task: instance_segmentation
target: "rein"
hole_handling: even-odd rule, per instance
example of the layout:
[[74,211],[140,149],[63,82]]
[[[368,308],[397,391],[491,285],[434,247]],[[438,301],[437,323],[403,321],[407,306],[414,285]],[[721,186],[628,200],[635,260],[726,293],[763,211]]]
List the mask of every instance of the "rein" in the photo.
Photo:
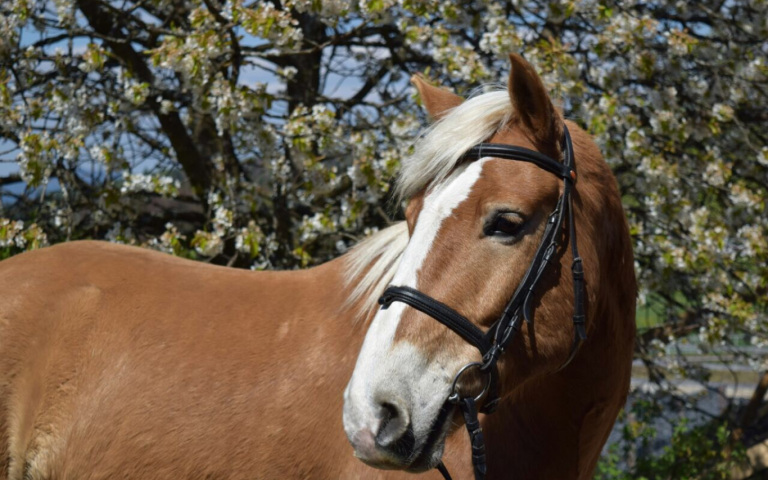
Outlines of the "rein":
[[[562,145],[565,160],[561,163],[544,154],[523,147],[489,143],[480,143],[471,148],[462,156],[463,160],[473,161],[485,157],[491,157],[531,163],[563,179],[564,188],[553,212],[549,215],[543,236],[535,255],[523,278],[499,319],[485,332],[452,308],[413,288],[396,286],[389,286],[378,301],[384,310],[396,301],[402,302],[430,316],[452,330],[463,339],[477,348],[482,356],[482,361],[469,363],[460,369],[455,376],[447,402],[458,406],[462,412],[471,442],[474,475],[476,480],[484,480],[487,469],[484,440],[477,413],[493,414],[500,400],[497,361],[520,329],[523,320],[530,324],[533,319],[532,309],[535,290],[560,246],[559,237],[563,229],[564,217],[568,217],[568,241],[571,245],[573,259],[572,268],[574,295],[574,337],[570,353],[566,360],[556,371],[562,370],[573,360],[581,343],[586,339],[583,265],[577,249],[572,196],[572,190],[576,179],[572,141],[567,128],[564,124]],[[471,369],[476,369],[488,378],[483,390],[478,396],[461,396],[458,385],[461,376]],[[452,480],[442,461],[437,467],[446,480]],[[486,399],[478,410],[477,404],[484,395]]]

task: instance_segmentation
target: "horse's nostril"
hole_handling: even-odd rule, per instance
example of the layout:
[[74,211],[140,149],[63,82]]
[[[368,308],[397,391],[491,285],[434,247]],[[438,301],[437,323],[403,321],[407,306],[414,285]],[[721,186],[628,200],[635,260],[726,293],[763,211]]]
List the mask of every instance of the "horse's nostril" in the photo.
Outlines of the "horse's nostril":
[[409,420],[407,412],[403,408],[391,403],[386,402],[381,404],[380,413],[380,422],[376,438],[376,443],[382,447],[387,447],[393,444],[399,440],[407,430],[409,425]]

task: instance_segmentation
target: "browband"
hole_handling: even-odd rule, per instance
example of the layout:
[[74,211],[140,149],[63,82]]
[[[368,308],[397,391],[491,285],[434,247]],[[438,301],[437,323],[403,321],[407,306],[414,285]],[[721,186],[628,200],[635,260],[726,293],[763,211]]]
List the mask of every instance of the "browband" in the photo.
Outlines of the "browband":
[[576,173],[572,166],[561,163],[542,153],[522,147],[502,144],[490,143],[479,143],[471,148],[461,156],[462,160],[476,160],[487,157],[529,162],[534,164],[541,168],[562,178],[569,178],[575,181],[576,177]]

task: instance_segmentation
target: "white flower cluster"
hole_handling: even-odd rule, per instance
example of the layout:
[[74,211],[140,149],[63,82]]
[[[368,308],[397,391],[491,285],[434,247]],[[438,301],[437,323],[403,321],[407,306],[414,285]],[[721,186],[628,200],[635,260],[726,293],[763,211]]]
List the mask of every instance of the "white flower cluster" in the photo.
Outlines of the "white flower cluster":
[[756,159],[758,163],[764,166],[768,167],[768,146],[763,146],[758,153]]
[[75,2],[71,0],[54,0],[54,4],[55,6],[59,24],[63,26],[70,26],[75,25],[76,9]]
[[123,194],[140,192],[155,193],[164,196],[176,196],[180,188],[180,181],[170,176],[155,175],[139,173],[124,173],[123,181],[119,191]]
[[78,67],[83,72],[89,73],[101,70],[105,64],[108,54],[101,46],[94,43],[90,43],[86,46],[86,50],[82,55],[82,60]]
[[42,134],[31,133],[21,136],[20,146],[21,150],[17,158],[18,163],[21,175],[25,182],[35,186],[47,184],[49,178],[52,172],[56,151],[59,144],[47,131]]
[[479,44],[481,50],[485,52],[492,53],[500,58],[506,55],[510,52],[518,51],[521,45],[521,40],[513,24],[509,22],[504,13],[502,4],[498,3],[494,3],[489,6],[489,14],[483,18],[487,26]]
[[322,234],[332,233],[337,230],[334,223],[326,214],[319,212],[311,216],[304,216],[301,224],[299,228],[301,243],[306,243],[315,239]]
[[239,11],[243,17],[242,25],[248,34],[274,42],[275,46],[286,48],[295,48],[301,44],[303,37],[302,31],[298,26],[298,21],[293,18],[288,9],[278,9],[270,2],[261,2],[248,8],[242,7]]
[[33,223],[26,228],[23,220],[14,220],[0,217],[0,248],[15,248],[23,251],[24,250],[39,248],[48,244],[47,236],[43,230],[37,225]]
[[262,231],[255,221],[250,220],[247,226],[240,229],[235,238],[235,247],[239,252],[247,254],[252,259],[257,258],[261,252],[262,244],[266,240]]
[[116,221],[106,233],[104,238],[112,243],[129,244],[134,244],[136,240],[134,233],[130,226],[124,226],[121,221]]
[[0,218],[0,248],[15,246],[15,247],[23,249],[26,244],[26,240],[22,234],[24,229],[24,221],[13,221],[6,218]]
[[124,98],[137,107],[138,106],[142,105],[146,100],[150,92],[150,86],[145,82],[140,82],[128,76],[124,76],[123,80]]
[[225,205],[228,201],[220,192],[212,191],[208,195],[208,203],[213,212],[213,217],[211,220],[212,229],[210,231],[204,230],[197,230],[191,242],[191,244],[198,254],[207,257],[215,257],[223,252],[226,240],[234,235],[234,212]]
[[233,212],[222,205],[217,205],[214,209],[214,217],[212,220],[212,225],[216,234],[221,237],[223,237],[233,228]]
[[323,152],[323,156],[331,155],[339,148],[343,149],[346,142],[340,141],[344,136],[338,126],[334,111],[322,104],[316,104],[310,109],[302,105],[296,108],[291,114],[287,122],[283,125],[282,132],[289,142],[294,162],[297,166],[301,162],[303,167],[310,169],[318,166],[317,162],[322,159],[317,152]]
[[[313,0],[289,0],[285,2],[286,7],[292,8],[299,12],[310,12],[319,15],[324,22],[330,25],[336,25],[340,19],[347,15],[355,6],[356,1],[350,0],[324,0],[320,2]],[[360,9],[364,8],[365,0],[360,1]]]
[[181,250],[181,243],[187,238],[181,234],[176,226],[170,222],[165,225],[165,230],[161,236],[157,238],[153,238],[148,241],[146,246],[150,248],[171,254],[178,255]]
[[457,80],[461,80],[466,82],[470,82],[479,78],[484,79],[490,79],[490,74],[485,65],[481,60],[479,55],[471,47],[463,47],[452,44],[446,43],[444,45],[438,46],[434,49],[433,54],[436,60],[445,66],[447,74]]
[[[23,15],[15,14],[5,15],[0,16],[0,58],[4,58],[5,56],[9,56],[13,49],[18,43],[19,32],[22,26],[26,23]],[[18,12],[24,11],[30,8],[25,0],[15,0],[14,10]]]
[[237,129],[239,124],[244,117],[254,113],[254,109],[260,107],[247,99],[244,94],[245,90],[239,87],[235,87],[229,82],[224,79],[221,74],[218,74],[215,79],[209,91],[209,98],[214,107],[213,109],[218,135],[223,136],[225,130],[231,131]]
[[712,108],[712,113],[713,117],[719,121],[723,122],[727,122],[733,120],[735,112],[732,106],[726,104],[720,103],[715,103]]
[[206,257],[214,257],[222,253],[224,246],[224,242],[222,238],[214,233],[198,230],[193,238],[192,243],[197,253]]
[[408,152],[409,142],[399,142],[401,146],[379,150],[376,136],[368,132],[356,132],[350,138],[353,150],[354,163],[346,169],[346,173],[355,187],[361,189],[355,193],[365,204],[376,205],[389,192],[390,186],[389,180],[395,175],[399,168],[401,159],[406,156]]

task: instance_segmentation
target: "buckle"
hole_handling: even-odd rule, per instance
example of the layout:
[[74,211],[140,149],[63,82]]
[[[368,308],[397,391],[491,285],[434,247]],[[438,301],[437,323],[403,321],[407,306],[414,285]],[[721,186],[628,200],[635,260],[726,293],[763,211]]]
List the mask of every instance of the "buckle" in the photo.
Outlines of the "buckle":
[[582,257],[575,257],[572,262],[572,267],[571,267],[574,278],[583,278],[584,273],[583,266]]
[[508,343],[513,333],[517,330],[519,330],[519,322],[518,324],[519,316],[515,315],[503,332],[501,337],[497,343],[500,347],[503,354],[503,349]]
[[482,358],[482,364],[479,369],[483,373],[490,373],[490,368],[494,366],[499,357],[503,353],[504,349],[498,344],[495,344]]

